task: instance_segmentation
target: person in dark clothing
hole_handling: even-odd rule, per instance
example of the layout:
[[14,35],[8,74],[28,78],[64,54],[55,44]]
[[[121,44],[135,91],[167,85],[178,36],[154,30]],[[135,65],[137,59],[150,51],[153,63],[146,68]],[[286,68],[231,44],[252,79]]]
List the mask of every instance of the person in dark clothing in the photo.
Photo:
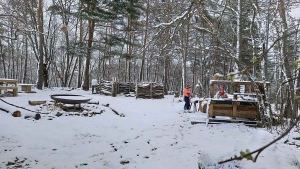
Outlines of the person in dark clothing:
[[185,100],[184,110],[190,110],[191,107],[190,102],[190,97],[194,96],[193,95],[190,90],[191,87],[188,85],[184,88],[184,102]]

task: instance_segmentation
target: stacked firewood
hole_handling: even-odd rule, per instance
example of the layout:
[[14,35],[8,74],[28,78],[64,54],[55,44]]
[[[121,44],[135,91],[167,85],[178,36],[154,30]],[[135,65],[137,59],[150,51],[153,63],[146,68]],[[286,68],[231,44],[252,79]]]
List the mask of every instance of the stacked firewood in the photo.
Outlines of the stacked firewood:
[[112,83],[111,81],[101,80],[100,83],[99,88],[98,86],[99,93],[104,95],[111,96],[112,94]]
[[96,91],[97,94],[101,94],[109,96],[115,96],[118,94],[130,94],[133,92],[137,93],[136,94],[136,98],[140,98],[151,99],[151,98],[155,99],[159,99],[164,98],[164,89],[163,85],[151,82],[152,83],[143,83],[137,84],[126,82],[118,82],[112,81],[100,80],[99,86],[95,87]]
[[129,94],[131,92],[135,92],[135,83],[131,83],[127,82],[126,83],[118,82],[120,83],[116,83],[116,90],[117,94],[123,93],[124,94]]
[[164,94],[163,85],[154,83],[141,83],[136,85],[136,98],[140,98],[149,99],[153,98],[154,99],[159,99],[164,98]]
[[[128,94],[132,92],[135,92],[135,83],[123,82],[124,83],[120,82],[110,81],[104,80],[100,80],[100,82],[98,86],[94,86],[95,90],[97,94],[101,94],[109,96],[115,96],[122,93],[124,94]],[[93,92],[94,94],[94,89]]]

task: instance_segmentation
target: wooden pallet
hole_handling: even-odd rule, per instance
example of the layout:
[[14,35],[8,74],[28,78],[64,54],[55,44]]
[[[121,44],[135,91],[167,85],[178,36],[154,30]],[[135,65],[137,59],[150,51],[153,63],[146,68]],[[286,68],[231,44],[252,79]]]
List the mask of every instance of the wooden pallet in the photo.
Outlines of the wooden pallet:
[[253,127],[257,126],[258,122],[258,121],[243,120],[227,119],[218,119],[210,118],[205,121],[191,121],[192,126],[193,125],[196,124],[206,124],[206,125],[210,124],[214,124],[229,123],[242,123],[246,125],[246,126],[250,126]]

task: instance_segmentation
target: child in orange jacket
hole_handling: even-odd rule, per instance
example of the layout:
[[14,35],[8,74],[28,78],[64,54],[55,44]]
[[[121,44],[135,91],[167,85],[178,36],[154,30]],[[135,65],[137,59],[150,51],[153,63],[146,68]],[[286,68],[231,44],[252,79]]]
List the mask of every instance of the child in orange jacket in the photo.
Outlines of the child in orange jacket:
[[190,90],[191,87],[188,85],[184,88],[184,102],[185,100],[184,110],[190,110],[191,107],[190,102],[190,97],[194,96],[193,95]]

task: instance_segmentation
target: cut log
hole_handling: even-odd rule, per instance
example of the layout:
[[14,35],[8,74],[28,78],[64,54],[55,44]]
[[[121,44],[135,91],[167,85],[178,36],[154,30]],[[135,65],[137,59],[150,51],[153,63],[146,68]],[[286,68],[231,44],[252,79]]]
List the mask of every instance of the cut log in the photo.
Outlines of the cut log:
[[21,117],[21,112],[18,110],[17,110],[13,112],[12,115],[14,117]]
[[[20,106],[15,105],[6,101],[2,99],[0,99],[0,105],[1,109],[6,111],[6,112],[10,113],[15,117],[21,117],[22,115],[20,109],[25,110],[26,113],[33,112],[34,113],[40,113]],[[31,114],[33,113],[29,113]]]
[[29,101],[31,100],[28,101],[29,105],[35,106],[33,105],[39,105],[44,104],[47,102],[45,101]]
[[2,102],[0,102],[0,106],[2,111],[4,111],[8,113],[12,113],[10,114],[14,117],[21,117],[21,111],[15,107],[4,103]]

